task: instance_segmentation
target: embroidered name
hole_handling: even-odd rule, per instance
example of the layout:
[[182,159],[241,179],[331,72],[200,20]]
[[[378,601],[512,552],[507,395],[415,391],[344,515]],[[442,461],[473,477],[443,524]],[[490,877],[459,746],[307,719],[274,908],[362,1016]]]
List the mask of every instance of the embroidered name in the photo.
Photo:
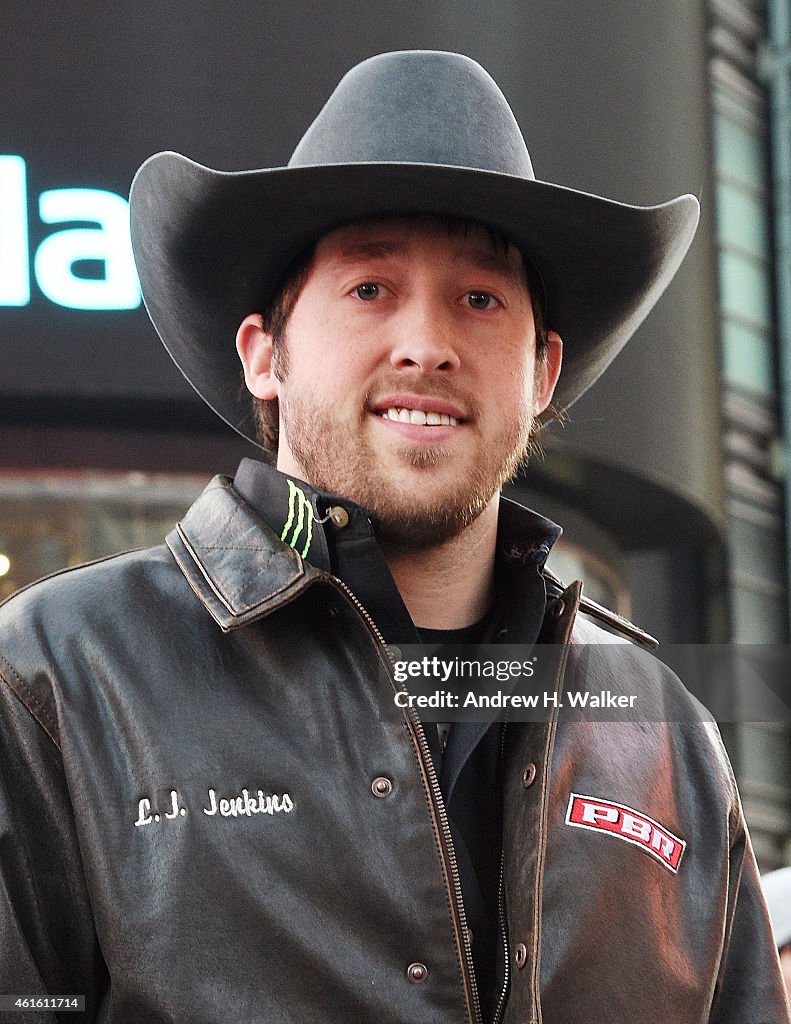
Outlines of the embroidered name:
[[638,846],[657,860],[672,873],[676,873],[687,843],[675,835],[648,816],[628,806],[608,801],[571,793],[565,821],[568,825],[605,833]]
[[245,787],[239,795],[231,798],[218,798],[215,789],[209,789],[208,794],[209,807],[204,807],[203,812],[207,815],[214,815],[218,813],[225,817],[251,816],[259,814],[267,814],[288,813],[293,810],[294,804],[288,793],[277,795],[265,795],[260,789],[253,797]]
[[[214,788],[209,788],[206,797],[202,802],[202,811],[206,816],[235,817],[250,817],[261,814],[272,815],[292,812],[295,807],[294,801],[288,793],[278,794],[268,794],[259,788],[254,794],[244,787],[240,793],[229,797],[219,796]],[[183,819],[188,815],[189,809],[176,789],[170,791],[166,806],[160,808],[148,797],[141,798],[137,805],[137,818],[134,822],[135,827],[140,827]]]
[[148,798],[141,798],[138,803],[138,816],[134,824],[138,827],[161,822],[163,815],[165,820],[171,820],[185,816],[187,812],[186,808],[180,805],[178,792],[171,789],[169,797],[169,808],[162,816],[152,805],[152,801]]

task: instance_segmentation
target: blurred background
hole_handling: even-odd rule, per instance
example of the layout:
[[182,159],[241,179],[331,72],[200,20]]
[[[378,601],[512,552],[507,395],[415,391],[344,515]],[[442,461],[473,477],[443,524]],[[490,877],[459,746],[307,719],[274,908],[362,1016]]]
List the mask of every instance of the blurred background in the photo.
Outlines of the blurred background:
[[[650,4],[569,0],[456,0],[452,3],[347,0],[342,4],[229,0],[223,2],[7,1],[0,9],[0,597],[49,572],[124,549],[158,542],[215,472],[232,474],[240,456],[257,453],[202,405],[167,357],[142,307],[128,240],[126,195],[135,169],[156,150],[174,149],[213,167],[230,170],[282,165],[342,74],[357,61],[392,48],[458,49],[481,62],[501,85],[522,127],[538,177],[631,203],[654,204],[689,191],[700,197],[704,214],[694,246],[674,283],[611,370],[544,438],[545,458],[534,459],[513,494],[566,527],[550,566],[563,578],[583,577],[588,595],[626,615],[667,643],[789,643],[787,455],[791,413],[791,0],[655,0]],[[723,726],[763,870],[791,861],[791,745],[786,723]]]

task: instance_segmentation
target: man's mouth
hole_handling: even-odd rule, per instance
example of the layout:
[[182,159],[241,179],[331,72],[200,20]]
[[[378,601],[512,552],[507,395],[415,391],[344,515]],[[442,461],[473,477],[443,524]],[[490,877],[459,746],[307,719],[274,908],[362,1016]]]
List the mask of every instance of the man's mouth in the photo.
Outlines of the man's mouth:
[[458,427],[464,425],[467,421],[465,410],[455,403],[439,397],[426,395],[392,394],[383,398],[369,406],[371,412],[377,416],[395,423],[407,424],[420,427]]
[[459,426],[459,419],[449,414],[404,407],[391,407],[376,413],[381,417],[389,420],[423,426]]

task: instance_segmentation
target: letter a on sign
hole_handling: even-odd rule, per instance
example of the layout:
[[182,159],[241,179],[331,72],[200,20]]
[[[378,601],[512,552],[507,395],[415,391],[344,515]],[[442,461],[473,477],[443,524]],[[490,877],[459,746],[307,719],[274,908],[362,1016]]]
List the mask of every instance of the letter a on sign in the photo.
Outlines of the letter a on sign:
[[[45,238],[39,247],[34,262],[36,279],[41,290],[50,300],[62,306],[77,309],[112,310],[133,309],[140,305],[141,298],[129,234],[127,201],[120,196],[103,190],[71,188],[52,190],[42,193],[39,202],[41,220],[48,224],[84,221],[93,222],[95,226],[71,228],[57,231]],[[80,261],[100,262],[103,266],[103,276],[99,278],[82,277],[74,272],[74,265]]]

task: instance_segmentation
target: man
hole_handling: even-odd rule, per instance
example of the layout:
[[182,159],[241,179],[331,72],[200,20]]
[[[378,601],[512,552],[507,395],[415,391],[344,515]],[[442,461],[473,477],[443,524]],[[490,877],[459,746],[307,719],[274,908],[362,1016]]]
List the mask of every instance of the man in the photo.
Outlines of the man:
[[[603,371],[670,280],[694,233],[698,206],[690,196],[656,208],[633,208],[535,180],[524,141],[501,92],[479,65],[456,54],[405,51],[366,60],[345,77],[295,151],[288,168],[225,175],[169,153],[151,158],[138,173],[131,196],[133,241],[148,310],[170,353],[204,399],[243,434],[260,438],[277,467],[245,459],[233,481],[217,477],[162,546],[59,575],[18,595],[2,609],[1,977],[4,991],[87,995],[85,1019],[111,1022],[478,1021],[756,1022],[788,1020],[755,865],[730,768],[715,728],[701,721],[687,692],[656,662],[630,662],[631,646],[576,614],[587,609],[636,639],[645,635],[554,582],[542,570],[558,527],[498,497],[544,419],[569,405]],[[458,642],[562,645],[550,712],[540,721],[433,723],[397,706],[393,646]],[[560,694],[581,685],[638,690],[647,716],[635,725],[562,714]]]

